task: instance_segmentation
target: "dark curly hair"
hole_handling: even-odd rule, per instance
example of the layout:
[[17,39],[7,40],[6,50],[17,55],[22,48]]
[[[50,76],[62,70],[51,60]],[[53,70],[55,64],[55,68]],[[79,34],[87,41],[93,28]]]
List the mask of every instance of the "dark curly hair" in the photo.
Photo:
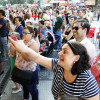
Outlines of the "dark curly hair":
[[0,8],[0,13],[3,15],[1,16],[5,16],[5,11],[1,9]]
[[73,68],[72,66],[71,72],[74,76],[75,75],[79,74],[84,71],[90,69],[91,65],[90,67],[89,60],[89,56],[86,49],[83,45],[78,42],[67,42],[67,43],[71,49],[74,54],[76,55],[80,55],[80,57],[78,61],[74,63]]

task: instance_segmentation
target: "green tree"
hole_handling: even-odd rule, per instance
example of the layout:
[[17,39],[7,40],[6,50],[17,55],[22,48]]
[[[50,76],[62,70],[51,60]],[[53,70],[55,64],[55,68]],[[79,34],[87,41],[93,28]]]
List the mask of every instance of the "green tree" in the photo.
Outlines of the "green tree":
[[6,1],[2,0],[0,0],[0,5],[6,6],[4,5],[6,5]]
[[26,0],[10,0],[8,1],[12,4],[24,4]]
[[[98,5],[100,2],[100,0],[95,0],[95,5]],[[89,0],[85,0],[83,1],[87,1]]]
[[27,0],[27,3],[32,4],[34,3],[34,0]]
[[96,5],[100,4],[100,0],[95,0]]
[[[9,3],[13,5],[14,4],[24,4],[25,2],[28,3],[33,4],[34,2],[34,0],[8,0]],[[0,3],[1,5],[4,0],[0,0],[1,1]]]

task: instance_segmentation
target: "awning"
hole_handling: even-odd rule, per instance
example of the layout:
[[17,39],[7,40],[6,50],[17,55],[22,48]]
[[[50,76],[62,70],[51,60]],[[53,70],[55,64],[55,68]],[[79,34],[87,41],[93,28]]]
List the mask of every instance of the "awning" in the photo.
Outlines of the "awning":
[[70,3],[59,3],[59,6],[69,6],[73,4]]
[[66,3],[68,1],[64,0],[51,0],[50,3]]
[[95,0],[88,0],[87,2],[86,0],[86,5],[95,5]]
[[50,6],[50,4],[43,4],[42,7]]
[[59,3],[59,1],[50,1],[51,4],[55,3]]
[[87,5],[95,5],[95,3],[88,2],[88,3],[85,4]]

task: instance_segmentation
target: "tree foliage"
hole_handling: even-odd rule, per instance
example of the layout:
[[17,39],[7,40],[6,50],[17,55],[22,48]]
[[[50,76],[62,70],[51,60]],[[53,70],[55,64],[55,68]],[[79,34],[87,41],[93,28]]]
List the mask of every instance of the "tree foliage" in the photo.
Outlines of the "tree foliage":
[[[0,0],[0,5],[6,5],[6,3],[12,4],[13,5],[13,4],[25,4],[25,3],[33,4],[35,0],[8,0],[6,1],[6,0]],[[100,2],[100,0],[95,0],[97,6],[98,2]],[[88,0],[84,0],[84,1],[88,1]],[[82,0],[83,1],[83,0]]]
[[27,0],[27,3],[32,4],[34,3],[34,0]]
[[9,0],[10,4],[24,4],[26,0]]
[[15,4],[23,4],[27,3],[32,4],[34,3],[34,0],[10,0],[4,1],[6,0],[0,0],[0,5],[6,5],[6,2],[8,5],[8,3],[12,5]]
[[6,2],[4,0],[0,0],[0,5],[4,5],[2,6],[6,5]]

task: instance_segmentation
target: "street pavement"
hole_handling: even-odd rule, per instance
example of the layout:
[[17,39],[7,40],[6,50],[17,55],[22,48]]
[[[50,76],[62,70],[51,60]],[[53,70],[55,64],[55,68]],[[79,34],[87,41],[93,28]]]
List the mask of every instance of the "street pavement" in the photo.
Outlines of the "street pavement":
[[[54,100],[52,95],[51,92],[51,87],[52,83],[53,75],[52,71],[49,70],[45,68],[41,68],[39,72],[39,84],[38,88],[39,92],[39,100]],[[22,93],[22,91],[16,94],[12,94],[11,91],[12,93],[12,88],[14,85],[11,79],[9,79],[9,81],[7,85],[3,94],[2,95],[1,100],[21,100],[22,98],[23,91]],[[98,46],[98,42],[95,37],[96,37],[96,34],[99,30],[100,25],[100,21],[96,21],[96,18],[94,18],[94,20],[92,24],[91,23],[91,27],[96,27],[94,39],[94,42],[91,38],[90,41],[91,39],[92,43],[93,41],[96,47],[96,53],[98,54],[99,51]],[[33,100],[31,98],[31,95],[29,99],[29,100]]]
[[[51,87],[52,83],[53,75],[52,71],[46,68],[41,68],[39,74],[39,83],[38,87],[39,93],[39,100],[53,100],[53,97],[51,93]],[[20,92],[16,94],[12,94],[11,91],[12,93],[12,88],[14,85],[13,81],[10,79],[9,80],[9,81],[5,89],[3,94],[2,95],[1,99],[0,100],[21,100],[22,99],[23,91]],[[32,100],[31,95],[29,99],[30,100]]]

